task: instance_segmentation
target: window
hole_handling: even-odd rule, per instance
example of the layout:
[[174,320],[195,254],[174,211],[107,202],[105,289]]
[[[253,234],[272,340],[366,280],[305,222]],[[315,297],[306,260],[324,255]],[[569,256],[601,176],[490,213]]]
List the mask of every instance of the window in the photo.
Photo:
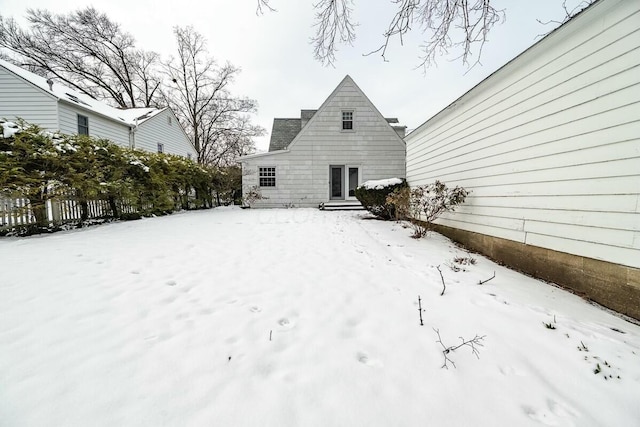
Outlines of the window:
[[167,116],[167,121],[169,126],[170,125],[171,127],[172,123],[172,119],[171,116]]
[[276,187],[276,167],[259,167],[259,187]]
[[77,115],[78,133],[80,135],[89,135],[89,128],[88,117],[79,114]]
[[342,130],[353,130],[353,111],[342,111]]
[[164,144],[162,143],[157,143],[157,152],[160,153],[164,153]]
[[188,160],[192,160],[192,155],[191,153],[187,153],[187,158]]

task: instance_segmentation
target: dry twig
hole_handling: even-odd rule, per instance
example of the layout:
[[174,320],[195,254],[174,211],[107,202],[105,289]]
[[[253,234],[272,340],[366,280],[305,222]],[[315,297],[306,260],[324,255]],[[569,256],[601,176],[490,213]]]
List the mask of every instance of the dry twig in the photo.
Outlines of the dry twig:
[[456,366],[454,361],[449,358],[450,353],[464,346],[470,347],[472,352],[479,360],[479,351],[478,347],[482,347],[483,345],[481,341],[487,336],[480,336],[476,334],[475,337],[469,340],[465,340],[463,337],[459,337],[462,341],[460,345],[455,346],[451,346],[447,347],[442,341],[439,330],[434,328],[432,329],[437,333],[438,339],[436,342],[440,343],[443,348],[442,352],[444,357],[444,362],[441,368],[445,368],[448,369],[449,362],[455,368]]

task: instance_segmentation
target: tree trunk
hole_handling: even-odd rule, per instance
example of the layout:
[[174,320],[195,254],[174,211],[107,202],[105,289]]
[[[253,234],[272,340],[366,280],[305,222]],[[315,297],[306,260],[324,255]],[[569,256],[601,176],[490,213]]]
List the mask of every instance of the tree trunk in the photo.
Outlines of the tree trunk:
[[38,228],[45,228],[49,226],[47,213],[46,208],[46,201],[45,192],[38,190],[28,194],[29,201],[31,206],[31,209],[36,221],[35,226]]
[[88,202],[86,199],[82,199],[78,202],[80,203],[81,215],[81,222],[83,222],[87,221],[89,215],[88,212]]
[[111,195],[109,196],[108,197],[108,203],[110,207],[112,213],[112,217],[114,218],[118,218],[120,217],[120,213],[118,209],[116,200],[115,196]]

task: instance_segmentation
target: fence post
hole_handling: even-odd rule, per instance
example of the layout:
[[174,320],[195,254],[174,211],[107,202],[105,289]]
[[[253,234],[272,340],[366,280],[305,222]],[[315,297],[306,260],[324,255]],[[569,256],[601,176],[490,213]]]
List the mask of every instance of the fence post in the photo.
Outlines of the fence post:
[[58,225],[60,224],[62,219],[61,216],[61,208],[59,199],[57,197],[52,199],[51,200],[51,209],[52,221],[54,225]]

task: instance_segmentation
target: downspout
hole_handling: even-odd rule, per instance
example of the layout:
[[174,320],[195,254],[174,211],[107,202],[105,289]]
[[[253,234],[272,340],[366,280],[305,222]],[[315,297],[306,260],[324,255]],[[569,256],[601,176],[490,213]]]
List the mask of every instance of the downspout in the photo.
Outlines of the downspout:
[[130,127],[130,147],[131,149],[135,149],[136,148],[135,139],[135,134],[137,130],[138,126],[138,120],[136,117],[135,121],[135,125],[132,127]]

